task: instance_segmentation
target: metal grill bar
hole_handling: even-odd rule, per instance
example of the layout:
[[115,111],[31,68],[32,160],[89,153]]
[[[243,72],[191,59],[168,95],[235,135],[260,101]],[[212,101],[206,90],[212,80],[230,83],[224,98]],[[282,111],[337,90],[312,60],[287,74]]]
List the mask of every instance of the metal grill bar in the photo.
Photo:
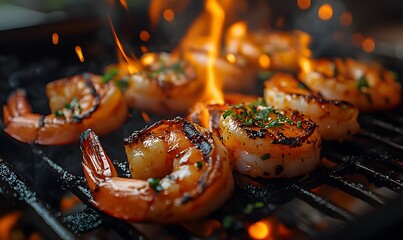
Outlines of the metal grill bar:
[[378,119],[372,118],[368,116],[361,116],[360,118],[360,122],[363,123],[369,124],[375,126],[381,127],[381,128],[389,130],[399,134],[403,134],[403,128],[397,127],[392,124]]
[[[68,189],[78,197],[83,202],[89,206],[93,205],[89,202],[92,198],[90,191],[86,186],[83,178],[75,176],[64,169],[47,157],[45,156],[39,151],[35,149],[34,152],[46,162],[48,166],[52,171],[62,182],[64,187]],[[104,214],[100,211],[101,217],[94,216],[95,212],[92,212],[92,219],[95,221],[89,224],[94,227],[102,225],[106,222],[113,225],[115,231],[125,239],[145,239],[140,232],[127,222],[116,219]],[[71,224],[74,221],[79,221],[83,220],[83,215],[88,215],[85,212],[80,214],[70,215],[66,220],[70,223],[74,230],[84,230],[86,229],[81,229]],[[90,226],[87,230],[92,228]],[[84,220],[87,221],[88,219]]]
[[375,140],[379,141],[392,147],[398,150],[399,150],[403,151],[403,145],[393,142],[393,141],[386,138],[378,135],[372,132],[369,132],[363,129],[360,129],[359,134],[364,136],[368,138],[371,138]]
[[24,179],[18,174],[16,172],[10,164],[4,160],[5,159],[0,158],[0,179],[3,184],[13,190],[17,194],[19,199],[23,201],[34,210],[39,217],[53,230],[46,233],[49,235],[48,237],[69,240],[77,239],[77,236],[64,224],[62,220],[58,218],[56,212],[51,209],[48,205],[43,203],[38,197],[35,191],[30,188],[26,183],[25,179]]
[[343,220],[348,221],[350,221],[354,219],[354,215],[349,212],[344,210],[333,204],[329,201],[303,188],[295,184],[292,184],[291,186],[295,193],[296,193],[297,197],[303,200],[315,208],[316,208],[327,214],[332,217]]

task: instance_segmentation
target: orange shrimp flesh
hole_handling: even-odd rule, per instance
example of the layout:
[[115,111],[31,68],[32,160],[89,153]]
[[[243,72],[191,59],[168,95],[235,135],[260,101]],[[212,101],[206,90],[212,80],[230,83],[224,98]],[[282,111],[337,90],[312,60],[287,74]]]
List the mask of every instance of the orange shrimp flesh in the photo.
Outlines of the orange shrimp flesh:
[[83,154],[83,168],[88,185],[93,195],[93,204],[101,210],[115,217],[135,222],[145,222],[174,223],[199,219],[208,215],[224,203],[233,192],[233,181],[230,155],[219,139],[201,127],[178,117],[172,120],[162,120],[145,129],[135,132],[124,140],[124,144],[132,175],[132,179],[118,177],[115,169],[102,147],[96,135],[90,130],[85,131],[81,136],[80,146]]
[[320,131],[316,123],[297,111],[283,110],[279,110],[266,104],[262,98],[257,101],[247,104],[244,103],[233,105],[226,111],[222,115],[219,127],[220,136],[224,144],[233,155],[235,162],[235,169],[242,174],[248,175],[252,177],[273,178],[290,178],[303,175],[315,169],[319,162],[320,158],[321,142]]
[[301,63],[301,70],[299,74],[299,78],[312,89],[321,93],[322,96],[327,99],[339,99],[349,102],[355,106],[361,111],[366,112],[372,112],[388,110],[395,108],[401,103],[401,85],[397,80],[397,78],[393,72],[387,70],[377,62],[372,62],[368,63],[363,61],[359,61],[351,58],[341,59],[342,58],[328,59],[323,58],[321,59],[304,59]]
[[312,91],[292,76],[293,75],[282,73],[277,73],[264,83],[265,87],[264,92],[265,101],[270,104],[279,108],[295,110],[299,111],[309,117],[319,125],[321,134],[324,140],[333,140],[342,141],[347,137],[356,133],[359,131],[359,124],[357,119],[359,112],[357,108],[347,102],[339,100],[327,100]]
[[30,105],[26,97],[26,92],[20,89],[10,94],[6,105],[3,106],[3,117],[5,125],[4,131],[14,138],[25,143],[35,143],[43,145],[60,145],[78,142],[81,132],[90,127],[100,135],[104,135],[120,127],[127,117],[127,108],[123,96],[117,87],[112,83],[102,84],[101,77],[90,73],[86,73],[81,75],[76,75],[68,78],[64,78],[47,84],[46,91],[49,99],[49,103],[52,113],[48,115],[44,115],[33,113]]
[[131,107],[145,112],[163,116],[175,116],[185,112],[197,102],[202,95],[203,89],[203,82],[196,72],[195,68],[188,62],[175,57],[165,52],[157,54],[155,53],[148,53],[142,56],[140,60],[144,69],[137,73],[125,76],[123,79],[128,82],[128,86],[124,93],[127,104]]

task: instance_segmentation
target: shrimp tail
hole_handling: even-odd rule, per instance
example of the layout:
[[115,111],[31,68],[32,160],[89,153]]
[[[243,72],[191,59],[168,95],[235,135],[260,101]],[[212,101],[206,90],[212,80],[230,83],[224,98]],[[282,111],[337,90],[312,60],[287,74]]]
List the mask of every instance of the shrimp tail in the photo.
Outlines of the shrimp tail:
[[26,97],[26,92],[22,89],[18,89],[9,96],[6,105],[3,105],[3,119],[5,127],[4,131],[16,139],[20,141],[28,143],[32,143],[36,141],[38,133],[38,128],[42,121],[41,115],[32,113],[31,107]]
[[92,203],[103,211],[113,216],[133,221],[137,221],[144,220],[149,204],[153,196],[153,191],[147,182],[133,179],[127,179],[118,177],[117,171],[101,145],[98,136],[90,129],[88,129],[80,135],[80,146],[83,156],[83,160],[82,164],[88,187],[93,194],[93,198]]
[[100,142],[98,136],[90,129],[86,129],[80,136],[80,148],[83,154],[83,160],[82,165],[87,179],[91,179],[89,187],[90,187],[91,191],[94,190],[99,183],[106,180],[107,178],[118,177],[117,172],[110,159],[104,150]]

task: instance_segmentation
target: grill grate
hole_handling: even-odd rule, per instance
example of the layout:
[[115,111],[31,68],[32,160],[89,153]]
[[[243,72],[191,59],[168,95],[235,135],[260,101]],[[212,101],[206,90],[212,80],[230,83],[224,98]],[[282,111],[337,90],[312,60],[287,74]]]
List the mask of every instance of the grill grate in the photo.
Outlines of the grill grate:
[[[323,160],[321,166],[307,176],[290,180],[275,180],[251,179],[235,173],[236,186],[234,198],[210,217],[224,224],[215,231],[218,238],[231,236],[247,238],[246,228],[249,223],[265,218],[284,226],[292,233],[305,239],[340,236],[351,230],[350,239],[363,229],[358,222],[362,217],[371,216],[367,221],[377,222],[380,217],[387,217],[381,210],[394,204],[395,199],[401,198],[403,184],[402,177],[403,172],[402,121],[403,117],[399,109],[393,112],[381,115],[361,114],[360,121],[362,128],[361,132],[344,143],[332,142],[325,142],[322,150]],[[0,163],[0,194],[9,201],[19,200],[34,212],[44,227],[41,232],[50,239],[83,239],[98,231],[109,231],[123,239],[143,239],[149,237],[150,230],[140,225],[132,225],[104,214],[92,208],[91,197],[81,170],[81,154],[77,145],[62,147],[43,146],[22,144],[1,133],[0,138],[2,143]],[[52,63],[45,71],[32,68],[13,76],[4,91],[8,92],[11,88],[22,85],[26,85],[35,109],[43,105],[43,97],[35,91],[41,91],[37,85],[27,83],[27,79],[44,82],[56,79],[48,77],[50,72],[57,69],[57,64]],[[123,145],[119,143],[134,130],[146,125],[140,113],[133,111],[132,116],[119,131],[100,139],[111,159],[125,159]],[[83,208],[67,214],[61,212],[57,204],[65,193],[71,193],[82,201]],[[358,212],[349,206],[344,205],[332,198],[332,194],[325,194],[332,189],[336,193],[347,195],[370,207],[371,211]],[[169,238],[188,238],[197,234],[194,228],[187,226],[157,227]],[[249,214],[245,213],[245,206],[259,201],[264,202],[264,207]],[[122,176],[129,176],[128,168],[123,161],[113,160]],[[60,75],[71,75],[75,72],[80,72],[84,66],[69,68]],[[233,216],[235,221],[229,228],[224,223],[227,216]],[[384,231],[385,225],[376,223],[372,230]],[[395,217],[403,214],[400,207],[395,207]],[[320,221],[328,223],[326,227],[317,226]],[[52,175],[43,180],[40,175]],[[401,222],[401,218],[389,218]],[[151,116],[153,122],[159,117]]]

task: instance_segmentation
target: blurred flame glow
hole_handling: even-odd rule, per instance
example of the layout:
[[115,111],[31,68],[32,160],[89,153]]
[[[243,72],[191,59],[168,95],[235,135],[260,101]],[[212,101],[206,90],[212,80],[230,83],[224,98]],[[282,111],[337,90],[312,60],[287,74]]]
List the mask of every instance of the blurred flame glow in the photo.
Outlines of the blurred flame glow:
[[297,5],[300,9],[304,10],[308,9],[311,5],[311,0],[297,0]]
[[232,54],[227,54],[226,57],[227,61],[233,64],[236,62],[236,57]]
[[150,117],[149,116],[146,112],[141,112],[141,115],[146,123],[150,123],[151,121]]
[[369,53],[374,51],[375,47],[375,42],[373,38],[366,38],[362,43],[362,48],[365,52]]
[[80,62],[84,62],[85,61],[84,56],[82,50],[82,48],[78,45],[76,46],[75,47],[75,51],[80,61]]
[[128,5],[126,0],[119,0],[120,4],[127,10],[128,10]]
[[164,10],[163,14],[163,18],[168,22],[170,22],[174,20],[175,15],[173,10],[171,9],[168,9]]
[[269,55],[263,54],[259,56],[259,65],[263,68],[269,68],[270,64],[270,57],[268,56]]
[[224,22],[225,15],[224,11],[220,5],[216,0],[207,0],[206,5],[206,9],[211,15],[211,31],[209,37],[209,43],[211,46],[208,51],[207,64],[207,78],[206,93],[207,101],[211,103],[216,103],[220,104],[224,103],[224,98],[223,93],[221,89],[221,85],[219,81],[215,76],[214,69],[214,64],[218,56],[220,45],[222,30]]
[[310,60],[306,58],[300,58],[299,61],[299,65],[302,71],[306,73],[311,72],[312,69],[311,66]]
[[332,18],[333,14],[333,9],[331,5],[329,4],[324,4],[319,8],[318,13],[318,15],[320,19],[326,21]]
[[53,33],[52,36],[52,42],[55,46],[56,45],[59,43],[59,34],[57,33]]
[[266,220],[262,220],[252,224],[248,227],[248,232],[250,237],[253,239],[259,240],[264,239],[268,239],[271,233],[271,228],[270,223]]
[[352,24],[353,20],[352,14],[348,12],[344,12],[341,16],[340,19],[340,23],[344,26],[350,26]]
[[150,35],[148,31],[144,30],[142,30],[139,35],[140,39],[145,42],[149,40],[150,39]]

